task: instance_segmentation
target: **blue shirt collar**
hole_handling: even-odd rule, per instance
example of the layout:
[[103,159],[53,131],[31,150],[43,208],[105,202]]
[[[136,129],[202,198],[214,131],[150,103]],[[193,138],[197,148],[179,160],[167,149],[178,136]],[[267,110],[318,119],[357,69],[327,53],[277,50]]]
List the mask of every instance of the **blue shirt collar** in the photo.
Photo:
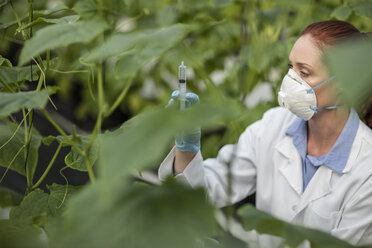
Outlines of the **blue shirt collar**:
[[322,156],[318,157],[314,157],[306,154],[307,148],[307,122],[304,120],[299,118],[288,128],[286,134],[293,137],[293,143],[299,152],[303,161],[308,158],[314,166],[326,165],[328,167],[339,174],[341,174],[347,162],[351,148],[359,126],[359,118],[356,112],[352,108],[351,110],[348,119],[342,131],[331,150],[326,154]]

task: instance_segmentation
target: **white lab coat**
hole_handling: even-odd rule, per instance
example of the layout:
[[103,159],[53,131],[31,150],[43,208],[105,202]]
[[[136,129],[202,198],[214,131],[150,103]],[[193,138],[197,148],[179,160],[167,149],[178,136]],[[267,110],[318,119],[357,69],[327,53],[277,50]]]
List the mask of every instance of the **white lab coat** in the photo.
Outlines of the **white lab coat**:
[[[292,137],[285,134],[289,126],[298,118],[286,109],[278,107],[270,110],[265,113],[262,119],[249,126],[241,135],[236,145],[226,145],[220,149],[217,158],[203,160],[200,151],[182,173],[177,175],[176,179],[187,183],[193,187],[201,186],[206,187],[210,199],[218,206],[222,206],[239,201],[256,191],[256,207],[271,214],[276,217],[293,223],[322,230],[330,233],[353,244],[372,244],[372,131],[361,120],[345,167],[341,176],[324,165],[320,167],[315,174],[304,192],[302,188],[302,169],[301,158],[292,141]],[[159,167],[159,179],[163,180],[172,173],[172,166],[175,154],[174,147]],[[226,184],[227,163],[232,160],[231,166],[232,178],[232,196],[231,201],[227,203]]]

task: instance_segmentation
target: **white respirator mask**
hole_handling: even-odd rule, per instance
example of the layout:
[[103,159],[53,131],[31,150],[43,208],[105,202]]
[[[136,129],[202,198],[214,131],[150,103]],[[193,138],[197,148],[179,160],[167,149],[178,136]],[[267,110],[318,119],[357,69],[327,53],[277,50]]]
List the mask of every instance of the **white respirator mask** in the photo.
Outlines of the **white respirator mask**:
[[293,69],[289,69],[288,73],[284,76],[280,90],[278,93],[278,99],[279,105],[290,110],[294,114],[299,117],[305,120],[311,119],[314,114],[320,109],[334,109],[339,108],[345,106],[335,106],[321,107],[317,107],[317,102],[315,93],[314,89],[326,83],[335,78],[334,76],[320,83],[314,87],[310,87]]

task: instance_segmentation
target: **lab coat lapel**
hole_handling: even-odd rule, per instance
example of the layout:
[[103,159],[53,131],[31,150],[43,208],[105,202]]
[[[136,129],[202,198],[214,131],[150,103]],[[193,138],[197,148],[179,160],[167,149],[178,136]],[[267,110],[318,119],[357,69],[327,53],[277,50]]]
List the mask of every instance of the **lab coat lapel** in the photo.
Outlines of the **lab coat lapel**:
[[329,168],[325,166],[320,166],[306,188],[306,189],[301,198],[301,200],[296,212],[298,213],[300,212],[305,208],[312,202],[325,196],[331,193],[331,188],[330,183],[332,175],[332,170]]
[[296,193],[300,196],[302,192],[302,167],[301,158],[296,148],[293,144],[292,136],[286,136],[274,147],[278,152],[286,158],[277,159],[279,164],[278,168],[280,172],[288,182],[290,186],[294,189]]

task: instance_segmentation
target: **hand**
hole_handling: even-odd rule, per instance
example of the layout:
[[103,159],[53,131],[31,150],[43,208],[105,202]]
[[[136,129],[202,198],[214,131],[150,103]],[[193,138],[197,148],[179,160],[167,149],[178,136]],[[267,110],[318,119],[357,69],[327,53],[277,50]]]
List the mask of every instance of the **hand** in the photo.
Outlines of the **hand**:
[[[200,127],[190,131],[184,132],[178,135],[177,136],[175,141],[176,145],[177,148],[182,152],[198,152],[200,149],[200,143],[201,131]],[[186,109],[194,104],[199,104],[199,96],[193,93],[189,92],[185,94],[186,102]],[[174,102],[178,101],[180,95],[179,90],[175,90],[174,92],[173,90],[172,96],[167,106],[171,106]]]

